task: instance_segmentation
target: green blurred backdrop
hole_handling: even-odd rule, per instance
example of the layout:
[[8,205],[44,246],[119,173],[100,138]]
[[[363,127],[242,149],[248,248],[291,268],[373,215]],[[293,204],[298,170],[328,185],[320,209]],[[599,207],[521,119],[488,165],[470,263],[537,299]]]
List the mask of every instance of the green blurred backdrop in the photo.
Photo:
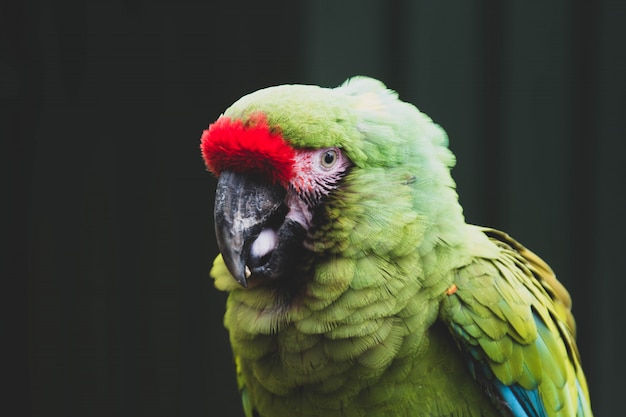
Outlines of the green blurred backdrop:
[[626,104],[626,2],[605,0],[533,2],[491,1],[243,1],[149,1],[134,0],[38,2],[27,0],[1,3],[0,10],[0,81],[3,188],[9,192],[5,202],[2,295],[2,378],[6,380],[0,414],[21,416],[241,416],[227,336],[221,324],[225,297],[214,289],[207,274],[216,251],[212,222],[214,179],[205,170],[198,150],[200,132],[238,97],[265,86],[294,82],[336,86],[350,75],[376,76],[446,128],[459,163],[453,172],[468,221],[504,229],[548,261],[572,293],[579,330],[579,343],[597,416],[611,415],[620,408],[626,367],[618,355],[624,351],[624,248]]

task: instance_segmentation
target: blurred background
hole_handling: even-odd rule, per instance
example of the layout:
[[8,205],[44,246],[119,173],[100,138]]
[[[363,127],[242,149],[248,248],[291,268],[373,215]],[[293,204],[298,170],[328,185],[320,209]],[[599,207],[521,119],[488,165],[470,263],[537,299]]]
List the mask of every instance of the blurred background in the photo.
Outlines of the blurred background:
[[377,77],[446,128],[459,163],[453,172],[468,221],[505,230],[548,261],[573,295],[579,343],[596,415],[608,415],[622,408],[626,364],[619,354],[625,350],[624,280],[626,93],[626,2],[609,0],[532,2],[492,1],[243,1],[149,1],[133,0],[39,2],[24,0],[0,4],[0,126],[3,190],[3,255],[0,377],[5,381],[0,414],[18,416],[242,416],[227,337],[222,324],[225,296],[214,289],[208,274],[216,249],[212,221],[214,179],[205,169],[198,150],[201,131],[238,97],[266,86],[288,83],[310,83],[333,87],[355,74]]

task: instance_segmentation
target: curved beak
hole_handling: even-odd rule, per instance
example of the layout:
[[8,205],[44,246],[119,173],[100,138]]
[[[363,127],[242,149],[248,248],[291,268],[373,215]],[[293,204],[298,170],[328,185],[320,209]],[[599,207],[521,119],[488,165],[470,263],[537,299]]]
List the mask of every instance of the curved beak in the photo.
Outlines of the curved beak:
[[[225,171],[220,174],[217,186],[214,213],[216,235],[218,246],[228,269],[240,285],[248,287],[248,279],[252,273],[250,268],[250,247],[281,209],[286,193],[285,189],[279,185],[268,183],[256,176],[229,171]],[[284,219],[283,215],[280,221]]]

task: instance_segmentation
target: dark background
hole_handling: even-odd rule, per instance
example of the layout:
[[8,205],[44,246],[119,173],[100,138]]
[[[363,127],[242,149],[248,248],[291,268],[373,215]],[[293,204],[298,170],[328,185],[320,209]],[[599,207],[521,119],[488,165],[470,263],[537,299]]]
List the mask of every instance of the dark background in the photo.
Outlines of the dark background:
[[468,221],[504,229],[547,260],[572,293],[579,330],[579,344],[598,417],[624,408],[624,278],[626,94],[626,1],[503,2],[499,1],[434,2],[418,1],[147,1],[133,0],[38,2],[13,0],[0,3],[0,77],[3,201],[3,255],[0,377],[4,383],[0,414],[22,416],[241,416],[227,336],[221,324],[225,297],[213,288],[208,272],[216,250],[212,225],[214,179],[205,170],[198,151],[200,132],[239,96],[269,85],[297,82],[335,86],[355,73],[378,77],[446,128],[459,162],[453,172]]

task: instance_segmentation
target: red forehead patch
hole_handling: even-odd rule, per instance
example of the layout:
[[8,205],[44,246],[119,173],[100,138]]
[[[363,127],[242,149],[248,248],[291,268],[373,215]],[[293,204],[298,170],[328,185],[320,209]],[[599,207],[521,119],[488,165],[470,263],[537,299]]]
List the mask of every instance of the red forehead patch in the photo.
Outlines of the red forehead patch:
[[223,170],[230,170],[238,172],[249,172],[263,175],[273,182],[287,182],[293,176],[293,163],[295,152],[287,143],[279,130],[270,128],[264,115],[259,113],[249,118],[245,123],[240,120],[222,116],[204,131],[201,138],[201,151],[207,168],[218,177]]

